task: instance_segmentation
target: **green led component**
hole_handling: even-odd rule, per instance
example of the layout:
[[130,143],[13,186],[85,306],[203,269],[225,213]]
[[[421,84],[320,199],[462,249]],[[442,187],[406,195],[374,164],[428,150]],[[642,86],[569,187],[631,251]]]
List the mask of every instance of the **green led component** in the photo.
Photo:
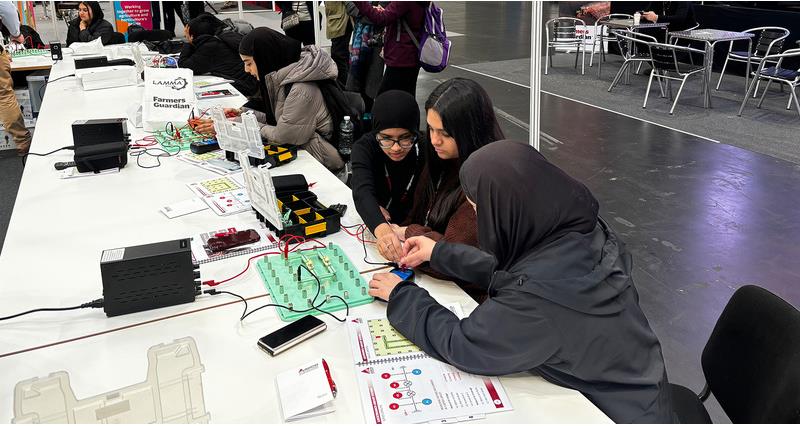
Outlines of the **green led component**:
[[[281,256],[266,256],[257,261],[256,266],[273,303],[289,306],[297,310],[305,310],[311,308],[311,302],[317,293],[317,281],[309,271],[301,268],[300,277],[298,281],[297,272],[298,266],[302,264],[310,269],[319,279],[321,286],[319,294],[316,299],[316,305],[328,312],[344,311],[345,305],[337,296],[345,300],[350,308],[373,302],[373,298],[368,293],[368,286],[355,267],[339,246],[330,243],[326,248],[321,248],[288,254],[288,259]],[[322,315],[321,311],[294,312],[281,308],[276,308],[279,316],[283,321],[293,321],[307,315]]]

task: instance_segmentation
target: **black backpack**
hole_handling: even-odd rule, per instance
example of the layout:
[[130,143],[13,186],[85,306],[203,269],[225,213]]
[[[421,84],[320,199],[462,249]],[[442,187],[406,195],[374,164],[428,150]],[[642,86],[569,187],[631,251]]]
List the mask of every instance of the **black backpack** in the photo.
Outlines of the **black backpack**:
[[[345,116],[350,116],[350,120],[353,124],[354,128],[353,135],[353,142],[359,139],[366,131],[362,122],[362,118],[365,108],[362,97],[358,93],[345,91],[337,80],[319,80],[315,81],[321,92],[325,103],[326,108],[332,118],[334,128],[332,137],[329,141],[335,148],[339,149],[339,127]],[[293,84],[287,84],[284,88],[284,96],[287,97]]]

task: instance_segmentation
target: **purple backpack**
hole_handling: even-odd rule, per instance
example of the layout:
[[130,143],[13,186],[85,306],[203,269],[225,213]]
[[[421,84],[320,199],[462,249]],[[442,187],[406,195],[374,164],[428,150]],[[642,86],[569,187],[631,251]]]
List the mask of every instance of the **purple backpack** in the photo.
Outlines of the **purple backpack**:
[[[447,37],[443,17],[443,12],[441,8],[436,5],[431,1],[426,11],[423,33],[419,40],[413,33],[405,20],[402,20],[402,25],[419,51],[419,62],[421,66],[425,71],[433,73],[440,72],[446,68],[449,58],[449,50],[452,42]],[[399,42],[399,30],[397,37]]]

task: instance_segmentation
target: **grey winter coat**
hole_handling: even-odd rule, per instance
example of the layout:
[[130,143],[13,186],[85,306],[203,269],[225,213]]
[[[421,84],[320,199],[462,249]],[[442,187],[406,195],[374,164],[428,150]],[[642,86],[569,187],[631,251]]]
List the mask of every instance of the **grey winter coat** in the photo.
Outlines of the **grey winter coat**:
[[410,283],[400,283],[389,297],[388,318],[393,326],[430,355],[467,372],[488,375],[501,375],[529,371],[559,385],[580,391],[614,421],[620,423],[669,423],[673,421],[672,406],[660,344],[638,304],[638,296],[631,277],[632,257],[604,222],[599,221],[594,231],[587,234],[573,232],[525,256],[506,271],[496,270],[496,258],[472,246],[438,242],[431,256],[431,267],[443,273],[476,284],[485,283],[490,298],[477,307],[468,318],[461,320],[439,304],[424,290]]
[[[304,47],[298,61],[265,76],[266,88],[270,98],[277,123],[275,126],[264,124],[266,120],[265,114],[255,111],[257,120],[261,123],[261,137],[272,144],[289,145],[297,145],[303,148],[330,170],[338,170],[344,167],[344,163],[334,146],[328,142],[332,137],[335,130],[332,118],[327,110],[321,91],[314,81],[337,78],[337,67],[329,54],[312,45]],[[291,90],[286,94],[283,87],[291,83]]]

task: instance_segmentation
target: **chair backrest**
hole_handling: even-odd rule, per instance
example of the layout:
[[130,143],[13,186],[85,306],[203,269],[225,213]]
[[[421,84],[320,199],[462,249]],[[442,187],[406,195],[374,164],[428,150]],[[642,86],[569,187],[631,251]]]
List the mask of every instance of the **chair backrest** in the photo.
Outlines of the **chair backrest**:
[[614,35],[620,51],[622,55],[625,59],[629,59],[632,56],[629,48],[629,44],[632,45],[639,42],[641,44],[639,52],[641,56],[643,49],[646,49],[649,42],[657,42],[656,38],[647,34],[620,29],[618,30],[613,30],[609,33]]
[[545,27],[547,32],[548,41],[552,42],[557,40],[565,42],[571,41],[577,39],[576,30],[576,25],[581,25],[585,26],[585,22],[580,19],[569,17],[559,17],[548,20]]
[[678,46],[670,44],[656,43],[647,43],[650,50],[650,54],[654,68],[659,71],[678,72],[678,63],[676,51],[678,50]]
[[747,285],[738,289],[733,295],[720,316],[703,351],[701,363],[709,388],[733,423],[800,423],[800,311],[779,297],[758,286]]
[[786,39],[790,33],[788,29],[781,27],[761,27],[747,30],[744,32],[758,32],[757,39],[755,44],[753,53],[758,56],[763,56],[780,52]]

